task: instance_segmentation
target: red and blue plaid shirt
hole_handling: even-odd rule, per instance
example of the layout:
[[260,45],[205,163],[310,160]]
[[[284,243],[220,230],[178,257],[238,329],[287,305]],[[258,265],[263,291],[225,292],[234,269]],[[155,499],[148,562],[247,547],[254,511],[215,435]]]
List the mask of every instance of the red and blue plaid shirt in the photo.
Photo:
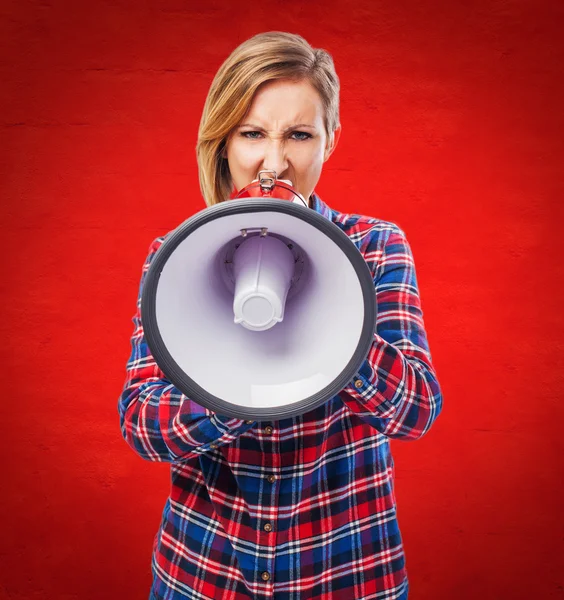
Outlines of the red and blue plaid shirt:
[[397,225],[378,219],[335,212],[314,195],[312,208],[340,227],[357,247],[372,271],[378,308],[376,333],[368,356],[349,385],[318,408],[300,416],[269,422],[253,422],[217,415],[188,398],[170,383],[156,364],[145,341],[140,315],[141,290],[150,262],[165,238],[154,240],[144,266],[125,385],[118,402],[124,440],[145,460],[171,462],[171,491],[164,508],[161,525],[154,539],[152,565],[154,580],[151,594],[155,599],[288,600],[390,600],[407,598],[408,586],[402,541],[397,521],[390,439],[415,440],[427,432],[442,408],[442,397],[429,352],[412,253],[403,231]]

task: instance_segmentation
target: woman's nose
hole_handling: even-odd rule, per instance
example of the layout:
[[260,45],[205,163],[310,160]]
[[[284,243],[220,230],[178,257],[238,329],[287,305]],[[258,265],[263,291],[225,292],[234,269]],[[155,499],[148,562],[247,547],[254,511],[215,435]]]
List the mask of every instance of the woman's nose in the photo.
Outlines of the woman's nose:
[[284,142],[276,141],[270,141],[267,145],[263,161],[262,170],[272,170],[276,172],[278,178],[283,178],[283,175],[288,168],[288,164]]

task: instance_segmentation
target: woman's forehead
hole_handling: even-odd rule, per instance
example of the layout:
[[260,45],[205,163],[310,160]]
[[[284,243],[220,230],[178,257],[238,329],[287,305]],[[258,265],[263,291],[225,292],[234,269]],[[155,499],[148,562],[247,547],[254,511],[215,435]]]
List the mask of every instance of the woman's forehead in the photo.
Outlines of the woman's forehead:
[[324,116],[324,109],[322,101],[316,89],[307,81],[292,81],[282,80],[266,83],[258,90],[242,123],[252,123],[262,127],[275,125],[282,128],[299,125],[308,125],[314,128],[318,127]]

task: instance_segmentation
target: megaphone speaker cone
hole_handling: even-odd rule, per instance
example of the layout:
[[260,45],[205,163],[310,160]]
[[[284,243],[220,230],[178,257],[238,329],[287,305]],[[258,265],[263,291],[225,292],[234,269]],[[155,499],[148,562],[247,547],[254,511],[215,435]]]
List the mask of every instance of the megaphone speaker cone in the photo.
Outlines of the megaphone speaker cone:
[[229,201],[204,209],[183,223],[168,236],[154,257],[144,282],[141,311],[146,340],[157,363],[168,379],[184,394],[196,402],[221,415],[254,420],[277,420],[312,410],[338,393],[349,383],[368,354],[375,332],[376,304],[372,274],[356,246],[337,226],[315,211],[290,202],[250,198]]

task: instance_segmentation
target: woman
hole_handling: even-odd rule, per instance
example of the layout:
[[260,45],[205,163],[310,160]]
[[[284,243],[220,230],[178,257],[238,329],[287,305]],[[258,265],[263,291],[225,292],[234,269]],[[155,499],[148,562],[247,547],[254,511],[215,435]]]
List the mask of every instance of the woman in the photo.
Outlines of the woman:
[[[369,355],[352,381],[339,394],[308,414],[273,422],[251,422],[212,413],[180,393],[158,368],[145,342],[138,305],[126,382],[119,403],[122,432],[129,445],[146,460],[171,462],[172,485],[153,548],[151,598],[173,600],[188,598],[234,600],[266,598],[324,600],[407,599],[408,588],[402,543],[397,521],[389,438],[416,439],[426,433],[442,408],[442,397],[432,364],[423,321],[413,259],[404,232],[393,223],[358,215],[347,215],[331,209],[314,193],[316,183],[339,138],[339,82],[329,53],[314,49],[300,36],[274,32],[255,36],[236,49],[219,70],[213,82],[203,111],[197,148],[201,188],[208,206],[224,201],[255,179],[259,170],[275,170],[279,178],[289,180],[313,209],[338,225],[359,248],[373,274],[378,308],[377,331]],[[140,294],[149,264],[164,238],[154,241],[143,269]]]

